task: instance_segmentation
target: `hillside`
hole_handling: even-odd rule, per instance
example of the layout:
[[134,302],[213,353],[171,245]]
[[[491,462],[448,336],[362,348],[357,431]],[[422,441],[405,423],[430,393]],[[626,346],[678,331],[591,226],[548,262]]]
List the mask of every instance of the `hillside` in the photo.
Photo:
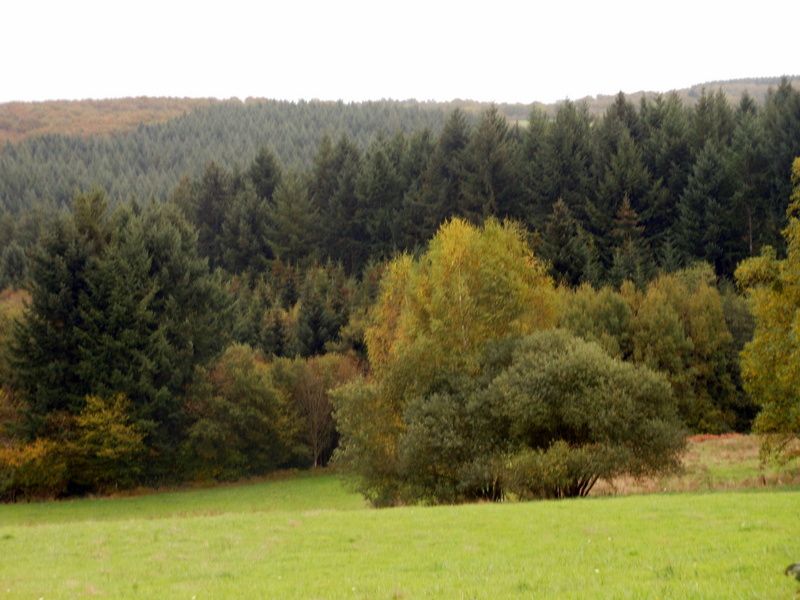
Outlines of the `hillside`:
[[[694,106],[701,96],[703,89],[710,92],[721,90],[731,104],[735,106],[746,93],[759,105],[763,104],[770,89],[775,89],[781,83],[781,77],[764,77],[700,83],[687,88],[674,90],[680,99],[688,106]],[[601,115],[613,104],[616,94],[604,95],[589,96],[578,100],[586,103],[591,113],[595,115]],[[629,100],[637,104],[645,97],[651,99],[657,96],[660,92],[648,91],[639,91],[625,95]],[[800,76],[791,75],[786,78],[796,88],[800,83]],[[549,115],[559,103],[546,106]]]
[[220,102],[212,99],[176,98],[140,98],[96,100],[31,102],[13,102],[0,104],[0,148],[7,143],[16,143],[31,137],[53,134],[86,136],[107,134],[131,130],[141,124],[160,123],[182,115],[192,110]]
[[[32,137],[53,134],[84,137],[130,131],[141,125],[161,123],[211,105],[227,102],[241,104],[235,100],[226,101],[208,98],[164,98],[139,97],[117,99],[68,101],[18,102],[0,103],[0,149],[7,143],[17,143]],[[745,92],[759,104],[763,103],[770,88],[775,88],[780,82],[781,77],[764,77],[700,83],[674,92],[686,103],[692,105],[697,101],[703,88],[710,90],[721,89],[732,104],[737,104]],[[522,103],[501,103],[496,106],[511,122],[524,122],[528,118],[531,108],[535,107],[552,116],[561,102],[548,104],[534,101],[530,104]],[[405,102],[409,105],[418,104],[424,108],[449,112],[457,107],[469,114],[477,114],[486,109],[490,103],[457,99],[449,102]],[[591,114],[600,115],[612,104],[615,96],[601,94],[578,99],[587,104]],[[637,103],[644,97],[653,98],[661,92],[638,91],[627,95],[630,100]],[[270,102],[262,98],[247,98],[246,104]],[[788,76],[792,84],[800,84],[800,76]]]
[[262,147],[271,147],[283,165],[291,168],[308,167],[321,140],[326,134],[335,140],[346,135],[362,148],[379,135],[392,135],[399,131],[411,132],[426,128],[440,130],[446,115],[443,106],[406,102],[384,101],[353,104],[315,101],[298,103],[270,100],[252,100],[244,103],[233,101],[204,106],[163,123],[140,126],[133,130],[112,135],[87,137],[58,135],[31,137],[18,144],[10,144],[0,151],[0,205],[14,210],[42,199],[64,204],[78,190],[100,185],[114,200],[136,198],[166,198],[184,175],[196,176],[210,160],[228,169],[248,164]]

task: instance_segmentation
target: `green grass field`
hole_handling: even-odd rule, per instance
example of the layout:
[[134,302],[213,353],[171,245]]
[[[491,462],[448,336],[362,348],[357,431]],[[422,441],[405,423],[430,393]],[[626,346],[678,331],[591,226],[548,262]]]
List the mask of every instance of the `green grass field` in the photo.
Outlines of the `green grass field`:
[[177,598],[489,598],[540,597],[575,598],[793,598],[800,585],[781,573],[788,563],[800,560],[800,489],[780,488],[730,492],[636,495],[546,502],[370,509],[333,474],[293,475],[258,483],[115,498],[0,506],[0,598],[140,597]]

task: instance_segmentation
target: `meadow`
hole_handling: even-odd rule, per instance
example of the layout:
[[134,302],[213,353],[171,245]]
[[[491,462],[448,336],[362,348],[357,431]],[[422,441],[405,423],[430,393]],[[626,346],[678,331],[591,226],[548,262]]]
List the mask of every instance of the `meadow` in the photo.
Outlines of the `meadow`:
[[187,489],[128,496],[0,506],[0,598],[143,597],[199,598],[240,597],[291,598],[507,598],[519,597],[700,598],[792,598],[800,584],[782,574],[786,564],[800,560],[800,488],[752,476],[752,463],[733,470],[732,461],[742,461],[753,441],[747,437],[690,443],[685,478],[705,469],[705,481],[746,482],[761,486],[742,490],[597,496],[580,500],[372,509],[338,476],[330,472],[287,474],[264,481],[202,489]]

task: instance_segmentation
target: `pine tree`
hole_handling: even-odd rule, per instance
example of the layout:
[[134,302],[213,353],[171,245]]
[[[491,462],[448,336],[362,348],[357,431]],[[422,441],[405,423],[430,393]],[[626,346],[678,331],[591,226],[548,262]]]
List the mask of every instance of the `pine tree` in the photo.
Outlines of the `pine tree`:
[[525,219],[529,226],[536,227],[543,227],[552,210],[553,202],[549,196],[546,173],[547,165],[547,142],[550,124],[548,118],[542,111],[533,109],[529,117],[528,126],[525,131],[523,143],[523,169],[526,193],[531,199],[529,214],[525,215]]
[[247,175],[254,187],[257,196],[263,200],[271,201],[274,193],[282,178],[282,170],[278,161],[274,153],[266,147],[261,149],[248,170]]
[[620,130],[619,138],[616,143],[616,151],[608,160],[604,173],[599,183],[595,200],[587,203],[589,222],[597,244],[601,250],[607,248],[614,221],[623,198],[626,198],[631,208],[640,215],[648,238],[659,239],[669,224],[663,221],[663,209],[666,202],[667,192],[662,188],[660,180],[654,181],[644,163],[641,152],[634,142],[626,127],[625,128]]
[[573,216],[565,202],[558,200],[553,206],[552,212],[542,233],[541,244],[539,248],[541,258],[549,262],[551,274],[555,280],[574,286],[587,279],[587,268],[590,258],[590,251],[587,241],[587,235]]
[[462,111],[456,109],[450,114],[438,139],[427,168],[423,174],[419,190],[415,193],[406,196],[404,214],[410,215],[418,231],[414,237],[417,245],[426,243],[447,218],[457,215],[464,204],[463,195],[463,184],[466,167],[466,149],[470,136],[466,117]]
[[90,288],[89,266],[104,253],[110,234],[106,197],[98,191],[75,197],[72,212],[54,221],[33,253],[30,272],[31,302],[22,320],[15,328],[12,346],[13,387],[19,392],[23,402],[27,433],[33,437],[44,432],[52,425],[47,418],[55,413],[66,412],[77,414],[81,410],[85,396],[93,391],[81,376],[79,366],[82,359],[80,331],[85,328],[82,305]]
[[585,104],[576,104],[566,100],[558,109],[555,120],[549,128],[547,139],[547,149],[544,176],[549,203],[562,198],[580,223],[586,224],[586,203],[591,198],[592,186],[591,177],[592,173],[591,118]]
[[768,165],[767,223],[773,243],[780,249],[785,245],[780,233],[786,222],[785,212],[787,199],[791,193],[790,176],[793,158],[800,156],[800,93],[791,86],[784,77],[777,89],[768,94],[763,112],[764,144],[765,157]]
[[660,272],[665,273],[672,273],[682,268],[681,255],[678,247],[674,240],[674,235],[670,232],[665,237],[658,254],[658,263]]
[[27,258],[24,251],[17,243],[13,241],[0,251],[0,291],[4,288],[16,288],[23,287],[27,278]]
[[491,216],[502,218],[523,218],[528,209],[524,204],[521,177],[521,154],[519,145],[512,136],[505,119],[494,106],[481,115],[480,121],[475,129],[465,150],[466,173],[464,179],[464,198],[458,214],[476,224]]
[[405,191],[397,163],[389,158],[390,149],[383,140],[379,140],[371,146],[366,155],[356,183],[356,192],[358,204],[356,219],[364,225],[368,237],[364,241],[367,246],[367,256],[382,259],[388,258],[399,249],[402,237],[400,218],[403,197]]
[[732,182],[726,167],[721,148],[711,140],[699,155],[688,183],[679,203],[679,219],[676,232],[677,240],[686,263],[696,259],[708,260],[714,263],[718,273],[722,273],[726,267],[720,259],[733,235],[731,231]]
[[331,195],[321,209],[321,217],[323,225],[322,246],[328,258],[341,262],[349,273],[357,273],[366,262],[368,255],[366,224],[359,219],[356,186],[361,166],[361,154],[351,140],[342,137],[335,147],[332,159],[336,175],[335,186]]
[[667,223],[674,223],[677,218],[677,203],[685,187],[692,165],[692,155],[688,112],[675,92],[662,96],[657,96],[651,103],[643,100],[640,111],[643,129],[642,152],[644,162],[654,176],[662,179],[664,187],[668,191],[667,202],[663,207],[663,220]]
[[704,87],[693,113],[693,146],[695,154],[701,152],[708,142],[723,146],[729,144],[734,128],[734,114],[721,88],[714,93],[708,93]]
[[246,271],[251,273],[264,272],[274,255],[270,239],[270,203],[249,185],[236,193],[231,199],[223,220],[220,236],[221,258],[221,265],[231,273],[241,273]]
[[87,290],[79,308],[82,323],[73,330],[80,358],[74,370],[87,392],[105,395],[124,393],[132,402],[133,417],[146,436],[145,440],[153,455],[148,466],[149,475],[175,474],[175,455],[187,425],[182,408],[182,396],[198,365],[206,364],[223,349],[232,326],[229,301],[218,279],[209,273],[207,261],[199,256],[196,245],[196,233],[173,206],[150,204],[139,214],[123,215],[108,251],[94,261],[88,273]]
[[754,256],[764,244],[774,243],[776,231],[768,221],[768,208],[765,201],[769,193],[767,188],[765,174],[768,168],[764,147],[763,129],[757,115],[749,108],[740,106],[741,110],[737,115],[738,122],[732,138],[728,160],[728,169],[733,179],[732,216],[737,236],[731,240],[734,255],[726,259],[731,264],[737,263],[746,256]]
[[652,274],[652,266],[650,249],[643,236],[644,228],[640,223],[638,215],[627,197],[624,197],[614,220],[614,227],[612,231],[612,237],[614,244],[610,275],[611,280],[615,286],[619,286],[626,280],[631,281],[640,288],[644,287]]
[[320,212],[309,196],[306,185],[301,176],[295,173],[291,173],[284,177],[275,192],[272,205],[268,209],[268,238],[276,256],[282,260],[295,264],[307,258],[313,260],[319,243],[321,232]]
[[222,234],[223,225],[237,191],[237,181],[233,176],[214,162],[207,165],[200,179],[196,181],[184,180],[173,195],[173,200],[182,210],[191,223],[196,227],[198,234],[198,248],[201,255],[207,257],[212,268],[224,265]]

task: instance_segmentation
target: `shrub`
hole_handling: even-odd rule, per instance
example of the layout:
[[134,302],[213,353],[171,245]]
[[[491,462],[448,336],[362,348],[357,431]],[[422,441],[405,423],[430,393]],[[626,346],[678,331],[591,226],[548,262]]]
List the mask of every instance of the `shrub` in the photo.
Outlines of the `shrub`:
[[199,369],[197,380],[188,393],[187,411],[193,420],[186,445],[186,460],[194,477],[229,479],[269,472],[287,463],[291,457],[293,440],[297,437],[299,425],[290,408],[288,399],[275,389],[267,363],[249,346],[231,345],[210,369]]
[[4,500],[38,499],[55,498],[67,489],[67,462],[58,443],[51,440],[37,439],[30,443],[13,446],[0,446],[0,498]]
[[71,482],[80,488],[98,491],[130,487],[136,483],[141,472],[146,453],[143,433],[131,419],[130,402],[124,394],[117,394],[109,398],[87,396],[85,405],[80,414],[74,417],[69,450]]

